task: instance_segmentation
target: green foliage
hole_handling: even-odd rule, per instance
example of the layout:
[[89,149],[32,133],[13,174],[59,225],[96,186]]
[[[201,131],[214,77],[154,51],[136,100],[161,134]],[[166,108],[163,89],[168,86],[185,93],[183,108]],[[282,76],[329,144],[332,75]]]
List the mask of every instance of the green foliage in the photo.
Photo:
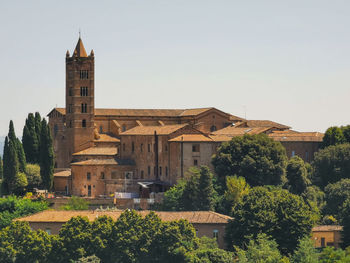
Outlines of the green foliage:
[[350,255],[346,253],[347,252],[341,249],[336,249],[332,247],[327,247],[320,253],[319,262],[320,263],[350,263]]
[[241,247],[248,243],[250,239],[255,237],[260,233],[265,233],[275,239],[282,253],[285,254],[291,253],[297,246],[299,239],[304,236],[310,234],[312,227],[319,218],[318,212],[304,202],[303,198],[290,193],[288,191],[277,188],[255,187],[246,195],[242,199],[233,210],[233,215],[234,219],[229,222],[226,228],[226,233],[225,238],[228,245],[232,249],[234,245]]
[[54,161],[54,154],[53,150],[52,139],[49,126],[48,126],[46,121],[44,118],[41,123],[40,146],[40,161],[42,184],[44,188],[50,191],[52,190],[53,186]]
[[165,193],[163,202],[159,208],[168,211],[184,211],[182,210],[203,211],[214,210],[215,202],[217,195],[216,191],[214,189],[213,180],[213,176],[210,171],[208,167],[204,166],[199,167],[201,168],[194,167],[190,168],[186,180],[180,181],[179,185],[176,185]]
[[346,142],[350,143],[350,125],[345,126],[341,127],[343,132],[344,138]]
[[306,202],[312,206],[317,207],[319,211],[322,211],[325,205],[325,193],[318,187],[314,185],[310,185],[312,186],[308,186],[301,196],[303,197]]
[[23,129],[22,141],[23,147],[25,152],[26,160],[31,163],[38,163],[39,161],[39,141],[38,137],[40,136],[40,133],[37,133],[35,117],[34,117],[33,113],[29,113],[25,123],[25,125]]
[[231,252],[226,251],[222,249],[214,248],[216,249],[200,249],[196,250],[190,254],[194,257],[192,258],[191,262],[196,263],[213,263],[211,262],[220,263],[232,263],[234,259],[233,253]]
[[258,234],[256,240],[249,240],[246,250],[244,250],[237,248],[238,263],[279,263],[286,262],[283,258],[278,249],[277,243],[265,234]]
[[88,210],[89,206],[89,202],[84,199],[80,197],[75,196],[71,196],[73,197],[69,198],[68,203],[65,205],[60,207],[61,210]]
[[76,261],[73,262],[75,263],[99,263],[102,261],[99,258],[94,255],[86,257],[83,257]]
[[344,203],[341,210],[341,216],[340,221],[343,226],[342,239],[344,248],[350,246],[350,198],[347,198]]
[[244,178],[244,177],[231,176],[227,176],[226,179],[226,190],[224,194],[224,198],[222,201],[224,209],[223,213],[228,214],[232,214],[232,210],[236,205],[242,198],[244,195],[248,194],[251,188]]
[[185,180],[181,180],[167,191],[164,194],[164,198],[162,203],[160,207],[160,210],[167,211],[181,211],[185,208],[182,207],[182,201],[181,203],[184,187],[185,189],[186,182]]
[[3,162],[1,156],[0,157],[0,179],[3,179]]
[[42,181],[41,179],[40,172],[40,166],[37,164],[27,164],[26,167],[25,172],[28,182],[28,188],[30,188],[39,187]]
[[6,198],[0,198],[0,229],[1,229],[9,225],[13,219],[24,216],[44,210],[48,208],[48,205],[46,201],[33,201],[29,199],[22,198],[18,198],[14,196],[10,196]]
[[297,156],[293,156],[288,162],[286,169],[286,174],[288,182],[288,188],[290,192],[299,195],[306,191],[307,187],[312,183],[308,177],[307,169],[305,164],[303,160],[299,157]]
[[221,179],[223,185],[225,182],[225,177],[235,175],[244,177],[249,185],[253,186],[268,185],[279,185],[284,182],[285,170],[287,159],[285,148],[280,143],[273,140],[263,134],[258,135],[245,135],[242,137],[234,137],[231,141],[223,143],[218,149],[217,154],[213,156],[212,162],[215,168],[216,173]]
[[329,184],[325,187],[326,199],[326,205],[324,209],[324,214],[334,215],[338,220],[340,216],[339,212],[340,212],[342,207],[345,200],[350,198],[350,179],[343,179],[333,184]]
[[343,131],[341,128],[337,127],[334,126],[327,129],[323,138],[322,147],[325,148],[329,146],[334,145],[341,144],[346,142],[343,132]]
[[298,246],[293,255],[291,259],[291,263],[319,263],[318,259],[319,257],[318,253],[314,247],[313,242],[310,237],[311,236],[306,236],[300,240]]
[[313,162],[315,182],[322,188],[323,188],[330,183],[334,183],[339,181],[345,178],[350,178],[350,144],[340,144],[342,145],[330,146],[315,153],[315,157]]

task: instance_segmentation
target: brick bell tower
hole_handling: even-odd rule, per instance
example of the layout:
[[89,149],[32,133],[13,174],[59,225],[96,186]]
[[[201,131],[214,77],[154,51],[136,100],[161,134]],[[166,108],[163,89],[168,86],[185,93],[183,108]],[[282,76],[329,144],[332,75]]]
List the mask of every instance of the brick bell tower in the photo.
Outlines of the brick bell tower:
[[66,129],[67,147],[69,159],[73,153],[80,151],[93,146],[94,134],[94,71],[94,53],[92,49],[89,57],[87,54],[80,36],[72,56],[71,57],[68,50],[66,54]]

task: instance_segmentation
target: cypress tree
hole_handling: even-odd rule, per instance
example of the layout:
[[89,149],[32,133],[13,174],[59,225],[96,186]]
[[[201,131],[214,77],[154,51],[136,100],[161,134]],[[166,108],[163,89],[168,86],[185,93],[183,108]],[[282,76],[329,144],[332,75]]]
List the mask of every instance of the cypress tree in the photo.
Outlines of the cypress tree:
[[36,129],[36,121],[33,114],[29,112],[27,120],[26,118],[26,123],[23,129],[23,133],[22,140],[24,150],[26,158],[27,161],[31,163],[38,163],[39,157],[39,150],[38,135]]
[[40,149],[40,172],[42,180],[43,187],[50,191],[52,190],[53,184],[54,162],[54,157],[52,141],[50,130],[45,119],[43,119],[41,123]]
[[201,166],[200,169],[199,185],[198,194],[198,205],[199,205],[198,209],[201,210],[205,211],[209,210],[210,211],[214,210],[214,206],[215,200],[214,195],[215,197],[215,191],[213,185],[212,177],[213,177],[208,167],[206,166]]
[[40,150],[40,145],[41,131],[42,123],[41,125],[42,120],[39,112],[36,112],[35,115],[35,131],[37,138],[38,148],[37,157],[37,161],[39,161],[40,157],[39,148]]
[[0,157],[0,179],[3,179],[3,162],[1,156]]
[[3,156],[3,174],[2,189],[2,193],[9,193],[8,182],[8,168],[9,164],[8,160],[9,150],[9,141],[7,136],[6,135],[5,140]]
[[17,137],[15,141],[16,150],[18,158],[19,164],[19,171],[23,173],[25,172],[26,163],[26,159],[23,147],[21,142]]
[[19,163],[17,155],[16,146],[16,144],[11,140],[9,140],[8,154],[7,159],[7,174],[6,179],[9,192],[9,193],[13,193],[13,192],[16,187],[15,183],[16,181],[16,177],[19,172]]

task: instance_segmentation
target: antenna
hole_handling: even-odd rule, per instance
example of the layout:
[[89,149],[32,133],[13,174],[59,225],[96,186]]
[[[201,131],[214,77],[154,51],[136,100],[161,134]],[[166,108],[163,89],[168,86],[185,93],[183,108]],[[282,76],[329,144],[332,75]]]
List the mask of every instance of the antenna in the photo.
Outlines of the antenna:
[[247,106],[246,105],[242,105],[242,106],[244,109],[244,113],[245,119],[247,119],[246,114],[247,110]]
[[79,38],[81,38],[81,29],[79,27]]

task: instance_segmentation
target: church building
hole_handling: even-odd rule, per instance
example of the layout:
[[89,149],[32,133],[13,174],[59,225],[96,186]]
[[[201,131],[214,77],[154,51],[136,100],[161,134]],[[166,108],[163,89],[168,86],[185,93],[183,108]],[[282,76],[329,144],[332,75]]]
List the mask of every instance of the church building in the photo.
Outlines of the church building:
[[270,121],[252,120],[246,120],[212,107],[191,109],[113,109],[95,108],[95,76],[94,51],[87,53],[80,37],[72,55],[67,50],[66,57],[66,103],[65,108],[54,108],[48,115],[53,138],[55,157],[54,189],[58,193],[90,197],[100,197],[109,196],[117,193],[122,196],[135,197],[148,197],[151,192],[162,192],[185,176],[187,170],[193,166],[207,165],[211,168],[211,157],[222,142],[229,141],[235,136],[264,133],[285,146],[289,157],[297,155],[307,161],[311,161],[322,140],[323,134],[315,132],[301,132],[293,131],[290,127]]

